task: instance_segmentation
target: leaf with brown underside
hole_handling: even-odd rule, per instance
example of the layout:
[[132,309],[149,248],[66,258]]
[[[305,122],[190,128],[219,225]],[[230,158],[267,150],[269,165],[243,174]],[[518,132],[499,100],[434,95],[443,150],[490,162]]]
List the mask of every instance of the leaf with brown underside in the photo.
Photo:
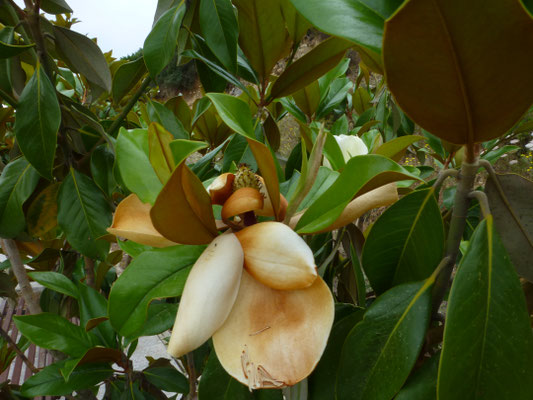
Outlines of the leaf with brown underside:
[[193,245],[210,243],[217,234],[215,222],[213,215],[210,197],[196,175],[182,162],[174,171],[158,196],[150,212],[151,219],[154,226],[163,236],[174,242]]

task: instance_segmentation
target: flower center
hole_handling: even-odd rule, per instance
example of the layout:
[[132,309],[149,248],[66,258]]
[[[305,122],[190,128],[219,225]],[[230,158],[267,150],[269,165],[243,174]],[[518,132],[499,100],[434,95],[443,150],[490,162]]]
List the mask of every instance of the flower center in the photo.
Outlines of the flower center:
[[234,192],[241,188],[248,187],[254,188],[260,191],[261,187],[261,182],[253,171],[245,164],[240,164],[238,170],[235,174],[235,178],[233,184],[233,190]]

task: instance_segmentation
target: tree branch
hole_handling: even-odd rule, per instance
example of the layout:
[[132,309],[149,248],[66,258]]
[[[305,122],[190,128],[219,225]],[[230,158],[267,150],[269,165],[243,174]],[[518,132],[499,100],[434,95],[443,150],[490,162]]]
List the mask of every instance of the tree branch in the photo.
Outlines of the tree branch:
[[12,270],[20,287],[22,295],[31,314],[38,314],[42,312],[39,304],[36,299],[35,295],[31,286],[25,269],[22,263],[20,255],[15,243],[12,239],[0,239],[0,243],[10,261]]
[[0,336],[1,336],[5,339],[9,346],[21,359],[28,367],[33,373],[36,373],[40,371],[34,366],[34,365],[24,354],[18,347],[16,344],[7,333],[7,332],[3,330],[0,325]]

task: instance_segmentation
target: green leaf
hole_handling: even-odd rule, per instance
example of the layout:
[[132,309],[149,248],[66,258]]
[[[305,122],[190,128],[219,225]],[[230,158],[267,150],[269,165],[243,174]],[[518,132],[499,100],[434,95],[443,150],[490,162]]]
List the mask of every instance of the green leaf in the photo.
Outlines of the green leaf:
[[[107,317],[107,301],[103,295],[93,288],[82,283],[78,283],[79,297],[80,319],[81,326],[88,330],[88,322],[97,318]],[[114,330],[111,326],[109,321],[104,321],[96,326],[92,331],[100,340],[103,346],[110,348],[114,348],[117,344]]]
[[188,139],[189,135],[182,124],[177,118],[174,113],[162,104],[155,101],[149,100],[147,106],[148,113],[150,118],[150,121],[158,123],[164,127],[177,139]]
[[143,57],[141,57],[136,60],[122,64],[115,73],[112,84],[112,94],[113,100],[117,105],[122,98],[128,94],[137,84],[141,78],[145,75],[147,70]]
[[399,162],[404,155],[407,148],[412,144],[416,142],[421,140],[425,140],[425,138],[421,136],[415,135],[407,135],[403,136],[397,137],[383,144],[374,151],[374,154],[379,154],[389,158],[397,162]]
[[378,1],[364,0],[330,0],[326,2],[318,0],[291,0],[296,9],[308,20],[319,29],[332,35],[344,38],[353,42],[377,54],[381,51],[384,22],[401,4],[403,0],[382,0]]
[[373,289],[379,294],[398,284],[427,278],[437,266],[442,259],[444,248],[444,226],[439,208],[433,189],[425,189],[412,192],[398,201],[385,211],[375,223],[367,237],[363,248],[362,259],[362,265]]
[[252,116],[249,106],[245,101],[230,95],[218,93],[208,93],[206,95],[214,104],[218,113],[225,123],[234,131],[244,136],[255,140]]
[[182,245],[159,250],[145,251],[137,257],[133,261],[113,285],[110,293],[108,311],[111,323],[117,332],[124,336],[131,336],[142,327],[145,321],[149,303],[154,299],[179,296],[182,292],[189,270],[205,248],[204,246],[190,246]]
[[164,332],[172,328],[176,317],[178,307],[178,303],[151,303],[148,308],[147,317],[146,321],[140,330],[139,330],[127,338],[131,342],[137,338],[143,336],[153,336]]
[[294,46],[301,41],[307,32],[312,26],[295,8],[289,0],[281,0],[280,3],[282,13],[285,21],[286,27],[293,42],[293,47]]
[[149,156],[150,162],[154,170],[162,184],[165,184],[170,177],[174,168],[175,168],[176,164],[169,145],[173,139],[173,136],[164,128],[160,124],[153,122],[148,126]]
[[505,154],[507,153],[514,152],[520,149],[520,147],[519,146],[509,145],[504,145],[504,146],[497,148],[486,153],[481,156],[481,160],[482,159],[489,161],[492,165],[493,164]]
[[97,44],[86,36],[69,29],[53,25],[56,48],[62,59],[69,67],[72,71],[80,73],[91,83],[97,86],[107,92],[110,92],[112,87],[112,80],[110,71],[105,57]]
[[284,97],[292,94],[308,85],[336,66],[343,57],[345,53],[353,44],[345,40],[332,37],[321,43],[309,52],[296,61],[283,71],[272,87],[270,97],[275,98]]
[[246,57],[253,68],[257,72],[260,82],[264,82],[268,79],[273,68],[279,60],[288,55],[291,43],[285,24],[278,1],[248,0],[234,0],[233,2],[238,11],[239,39],[239,44]]
[[95,183],[105,193],[110,196],[117,185],[113,171],[115,159],[113,152],[109,150],[108,145],[104,144],[95,148],[92,152],[90,162],[91,173]]
[[530,378],[533,373],[533,339],[529,317],[523,292],[517,275],[493,226],[492,218],[490,216],[479,224],[470,241],[470,245],[459,266],[453,282],[448,302],[442,352],[439,368],[438,381],[438,398],[443,400],[460,399],[526,399],[533,398],[533,382]]
[[143,370],[143,374],[147,380],[158,388],[165,391],[169,392],[187,394],[189,391],[189,383],[187,378],[173,367],[169,366],[167,367],[153,367]]
[[11,238],[15,237],[24,230],[25,224],[25,219],[22,207],[24,203],[33,192],[39,180],[39,175],[36,170],[32,167],[24,157],[22,157],[10,162],[4,169],[0,177],[0,236]]
[[337,400],[380,400],[391,399],[407,379],[415,363],[421,349],[429,322],[431,307],[431,289],[436,275],[425,281],[407,284],[395,287],[378,298],[366,312],[363,319],[349,334],[343,346],[337,380]]
[[25,381],[21,389],[21,394],[28,397],[35,397],[47,395],[52,396],[56,396],[69,395],[76,391],[91,387],[103,381],[113,374],[113,369],[107,364],[99,364],[93,363],[82,365],[75,369],[70,375],[68,382],[66,382],[60,370],[68,360],[64,360],[46,367],[42,370]]
[[65,1],[66,0],[42,0],[40,5],[42,10],[50,14],[59,14],[72,13],[73,11]]
[[104,260],[109,250],[109,243],[98,238],[106,234],[106,230],[111,224],[112,217],[110,207],[103,194],[93,181],[88,177],[75,170],[71,169],[69,174],[62,183],[58,195],[58,224],[64,231],[67,239],[74,248],[88,257]]
[[58,350],[73,357],[82,356],[89,348],[93,347],[92,337],[81,327],[73,324],[66,319],[58,315],[50,313],[40,313],[42,314],[18,316],[14,317],[15,323],[20,332],[34,343],[39,346],[46,349]]
[[440,352],[431,357],[429,360],[426,359],[423,365],[412,374],[402,389],[395,398],[395,400],[436,400],[437,378],[439,359],[440,361]]
[[157,21],[144,42],[143,49],[144,60],[148,70],[153,79],[156,77],[171,60],[174,55],[181,23],[185,14],[186,10],[185,2],[182,0],[178,5],[166,11]]
[[[518,0],[506,2],[494,1],[434,1],[412,0],[406,2],[386,23],[383,45],[383,57],[388,85],[399,107],[416,123],[433,134],[452,143],[462,144],[486,141],[500,136],[510,129],[530,107],[533,102],[533,55],[525,49],[533,47],[533,21]],[[496,55],[510,61],[502,65],[491,62]],[[500,78],[509,75],[509,80]]]
[[[337,141],[331,133],[327,133],[326,141],[325,142],[323,151],[324,155],[330,163],[332,170],[338,170],[342,169],[345,165],[345,161],[344,156],[340,147]],[[326,167],[329,164],[325,163]]]
[[363,318],[364,310],[360,308],[351,307],[347,315],[334,322],[326,348],[320,360],[312,374],[308,379],[309,400],[335,399],[335,388],[340,358],[343,345],[348,334],[359,321]]
[[138,196],[142,202],[154,204],[156,198],[163,186],[157,176],[149,160],[149,150],[148,131],[144,129],[127,130],[121,127],[116,143],[116,163],[122,179],[127,188]]
[[[515,174],[497,175],[497,183],[490,176],[485,187],[494,221],[495,226],[518,274],[533,283],[533,205],[531,201],[531,193],[533,193],[533,182]],[[502,188],[502,192],[498,191],[498,187]]]
[[299,221],[296,228],[299,233],[311,233],[325,228],[334,222],[354,196],[391,182],[407,179],[418,179],[415,175],[389,159],[378,155],[364,155],[351,158],[347,164],[341,174],[332,186],[326,191],[312,204]]
[[[12,39],[13,27],[6,27],[2,30],[4,31],[2,37],[0,37],[0,59],[7,59],[15,56],[22,53],[27,50],[35,46],[35,44],[21,45],[12,44],[12,40],[10,40],[10,35]],[[7,34],[7,36],[3,35]]]
[[203,36],[207,45],[225,67],[231,72],[235,74],[237,70],[237,44],[239,29],[236,17],[230,0],[201,0],[199,8],[199,21]]
[[57,139],[57,134],[61,120],[61,114],[54,87],[39,64],[20,97],[16,113],[15,134],[19,147],[26,158],[42,176],[50,180],[52,179],[52,171],[55,155]]
[[209,146],[204,142],[200,141],[184,140],[178,139],[170,142],[169,144],[175,163],[178,164],[187,159],[188,156],[195,152]]
[[72,281],[64,275],[57,272],[47,271],[39,272],[36,271],[32,272],[27,273],[33,280],[50,289],[74,298],[77,299],[79,295],[78,290]]

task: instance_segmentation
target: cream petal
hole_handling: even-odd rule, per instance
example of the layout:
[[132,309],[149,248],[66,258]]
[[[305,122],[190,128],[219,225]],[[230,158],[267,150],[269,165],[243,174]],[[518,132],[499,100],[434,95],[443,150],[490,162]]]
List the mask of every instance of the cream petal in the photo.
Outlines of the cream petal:
[[213,336],[214,347],[218,358],[224,368],[231,376],[252,389],[269,388],[276,388],[293,385],[304,379],[312,372],[325,349],[334,318],[334,300],[328,287],[319,276],[313,285],[305,289],[290,291],[272,289],[260,283],[244,271],[242,276],[239,294],[231,312],[225,323]]
[[[264,198],[264,204],[262,208],[254,212],[260,216],[274,216],[274,212],[271,200],[269,195],[263,178],[259,176],[258,177],[261,183],[260,191]],[[277,221],[283,221],[285,217],[288,203],[284,196],[280,192],[280,205]]]
[[198,259],[191,270],[186,282],[180,302],[176,319],[168,347],[168,353],[175,357],[179,357],[197,348],[210,338],[215,331],[223,324],[230,312],[237,296],[240,281],[243,269],[243,252],[239,242],[234,234],[225,234],[215,238]]
[[250,211],[254,211],[262,208],[264,199],[260,192],[256,188],[245,187],[237,190],[227,199],[223,206],[221,213],[222,219],[226,221],[233,217]]
[[177,244],[163,237],[153,226],[150,216],[151,205],[147,203],[143,203],[135,194],[131,194],[119,203],[114,214],[112,226],[106,230],[112,234],[118,236],[143,244],[155,247],[164,247],[173,246]]
[[313,283],[317,276],[316,268],[312,251],[301,237],[285,224],[271,221],[273,222],[264,222],[252,225],[236,233],[244,252],[244,264],[246,269],[253,277],[271,288],[283,290],[301,289],[309,286]]

